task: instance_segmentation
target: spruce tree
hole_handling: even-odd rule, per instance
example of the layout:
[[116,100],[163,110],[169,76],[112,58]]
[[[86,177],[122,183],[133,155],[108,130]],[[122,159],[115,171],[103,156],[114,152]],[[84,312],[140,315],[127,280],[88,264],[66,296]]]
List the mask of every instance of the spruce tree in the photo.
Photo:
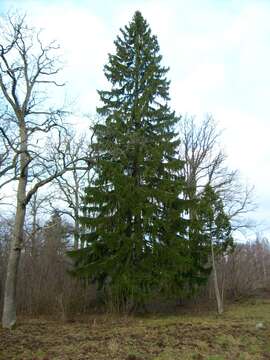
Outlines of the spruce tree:
[[218,313],[222,314],[224,309],[223,304],[223,298],[218,279],[218,273],[216,263],[217,258],[225,254],[233,249],[233,242],[232,229],[229,216],[226,213],[222,199],[215,189],[207,184],[201,197],[201,201],[200,205],[201,209],[200,219],[201,225],[201,233],[205,243],[210,249],[211,268],[213,277],[213,281]]
[[201,193],[195,196],[195,191],[188,190],[187,193],[190,199],[192,196],[192,206],[189,207],[189,233],[188,237],[189,249],[189,254],[192,264],[188,278],[189,287],[191,293],[198,288],[198,285],[202,285],[206,283],[210,274],[213,269],[212,261],[208,261],[213,255],[213,250],[216,257],[225,253],[233,248],[233,244],[232,229],[229,216],[226,213],[222,199],[216,190],[211,185],[207,184]]
[[199,208],[200,206],[200,221],[201,233],[204,238],[204,242],[209,246],[213,245],[216,255],[221,255],[225,253],[229,250],[233,248],[233,243],[232,228],[229,216],[225,212],[223,200],[216,190],[210,185],[206,185],[200,199]]
[[169,106],[169,82],[166,77],[169,68],[162,67],[157,38],[152,34],[148,24],[138,10],[129,25],[122,29],[115,42],[116,52],[109,55],[109,60],[103,71],[112,87],[108,90],[99,92],[102,106],[97,109],[104,121],[94,126],[95,142],[93,146],[96,158],[94,181],[85,189],[83,215],[80,220],[85,232],[81,237],[85,244],[81,250],[72,252],[76,263],[75,273],[97,280],[101,287],[108,290],[114,307],[122,308],[132,304],[140,304],[155,293],[178,294],[183,290],[185,281],[191,262],[188,253],[185,238],[187,223],[183,215],[187,205],[183,198],[184,180],[179,174],[183,164],[176,156],[177,148],[179,144],[175,131],[175,125],[179,120]]

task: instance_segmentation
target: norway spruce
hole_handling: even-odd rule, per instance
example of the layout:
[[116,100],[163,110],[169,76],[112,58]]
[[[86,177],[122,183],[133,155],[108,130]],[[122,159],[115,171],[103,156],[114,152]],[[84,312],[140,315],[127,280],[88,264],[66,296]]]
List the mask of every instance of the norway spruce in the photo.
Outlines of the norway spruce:
[[186,205],[183,195],[184,179],[179,175],[183,164],[177,158],[176,153],[179,143],[174,129],[178,119],[169,106],[169,81],[165,78],[169,68],[162,67],[157,38],[152,33],[141,13],[137,11],[129,25],[122,29],[115,42],[116,54],[110,54],[108,63],[103,70],[110,84],[109,90],[99,92],[102,106],[97,109],[104,121],[94,126],[95,142],[93,146],[96,159],[94,181],[86,188],[83,209],[84,215],[81,220],[84,230],[82,237],[86,247],[73,254],[76,260],[76,272],[97,281],[101,287],[107,291],[114,307],[121,309],[137,304],[142,304],[153,294],[178,294],[182,291],[190,264],[185,237],[187,223],[183,216]]

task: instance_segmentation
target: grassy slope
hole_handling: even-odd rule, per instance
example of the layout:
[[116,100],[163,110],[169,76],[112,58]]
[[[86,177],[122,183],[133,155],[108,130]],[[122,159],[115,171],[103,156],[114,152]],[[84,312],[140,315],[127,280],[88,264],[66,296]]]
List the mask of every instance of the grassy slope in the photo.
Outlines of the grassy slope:
[[[19,360],[82,360],[87,359],[100,360],[104,359],[131,360],[170,360],[179,359],[188,360],[193,359],[204,360],[257,360],[270,359],[270,301],[261,300],[252,303],[230,306],[222,318],[217,318],[214,312],[195,315],[161,316],[155,316],[140,318],[133,318],[93,317],[80,321],[61,323],[55,321],[22,319],[16,329],[12,332],[0,330],[0,360],[14,359]],[[256,329],[256,324],[262,320],[264,324],[264,329]]]

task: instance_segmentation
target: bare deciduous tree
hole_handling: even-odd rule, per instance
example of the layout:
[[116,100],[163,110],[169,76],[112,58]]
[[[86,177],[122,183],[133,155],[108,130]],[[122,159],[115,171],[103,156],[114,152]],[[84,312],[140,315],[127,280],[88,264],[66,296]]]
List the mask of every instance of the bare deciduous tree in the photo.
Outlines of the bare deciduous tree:
[[206,185],[210,185],[219,195],[222,199],[227,213],[233,225],[233,229],[249,226],[248,221],[243,221],[243,216],[254,209],[254,203],[252,197],[253,187],[243,186],[239,179],[239,172],[236,170],[230,170],[227,165],[227,157],[221,147],[220,142],[221,133],[218,129],[214,119],[209,115],[201,122],[196,122],[194,117],[186,117],[180,121],[180,135],[181,139],[180,152],[181,158],[185,161],[184,172],[185,177],[188,183],[188,195],[191,199],[199,196],[203,191]]
[[[23,241],[23,230],[27,206],[30,200],[39,189],[67,171],[74,169],[77,159],[70,157],[67,151],[70,145],[69,141],[64,141],[67,132],[63,122],[64,112],[49,105],[48,86],[63,86],[57,82],[57,75],[61,69],[59,60],[55,53],[59,48],[54,41],[45,46],[41,39],[40,32],[28,27],[24,17],[14,16],[1,24],[6,28],[1,30],[0,49],[0,87],[3,101],[6,107],[5,118],[12,129],[12,138],[10,138],[6,126],[0,126],[2,140],[8,151],[12,152],[11,161],[4,169],[2,186],[12,181],[17,181],[17,190],[15,224],[10,246],[5,287],[4,303],[2,323],[4,328],[12,328],[16,322],[16,288],[18,268]],[[59,162],[55,162],[55,153],[52,157],[50,152],[44,152],[45,140],[49,136],[54,139],[54,151],[58,153]]]
[[[90,173],[88,168],[82,163],[72,170],[56,178],[54,182],[56,186],[60,191],[56,191],[59,195],[54,197],[54,200],[59,200],[64,202],[65,208],[60,210],[57,206],[58,211],[72,219],[74,225],[73,236],[74,240],[73,244],[75,249],[78,249],[80,245],[79,240],[80,227],[79,222],[79,217],[81,202],[81,198],[83,195],[83,190],[86,184],[90,182]],[[74,134],[71,134],[72,140],[70,146],[67,150],[70,158],[79,159],[92,158],[90,143],[87,140],[85,135],[76,138]],[[56,163],[60,159],[55,159]]]
[[[233,231],[250,226],[249,221],[245,219],[244,215],[253,210],[254,206],[252,199],[252,194],[253,188],[244,187],[239,180],[239,176],[238,171],[230,170],[226,164],[226,156],[219,143],[221,132],[218,130],[215,122],[211,116],[207,116],[201,123],[197,123],[194,118],[185,118],[180,121],[180,134],[181,138],[180,153],[181,158],[185,160],[184,171],[184,175],[187,181],[188,188],[187,195],[190,200],[197,200],[209,184],[213,190],[219,195],[223,202],[226,214],[230,220]],[[213,272],[215,295],[217,300],[218,310],[219,314],[223,312],[223,289],[219,289],[216,259],[213,245],[211,242],[211,260]],[[190,218],[196,216],[193,209],[190,210]]]
[[50,203],[53,197],[54,193],[48,192],[45,188],[45,193],[38,191],[33,195],[28,205],[25,223],[24,230],[26,235],[25,238],[25,246],[30,250],[31,256],[34,261],[38,254],[38,249],[39,245],[38,240],[40,234],[43,230],[44,222],[51,210]]
[[14,180],[14,175],[17,164],[19,152],[18,144],[18,140],[16,135],[14,132],[13,119],[7,111],[4,111],[0,117],[0,190],[8,184]]

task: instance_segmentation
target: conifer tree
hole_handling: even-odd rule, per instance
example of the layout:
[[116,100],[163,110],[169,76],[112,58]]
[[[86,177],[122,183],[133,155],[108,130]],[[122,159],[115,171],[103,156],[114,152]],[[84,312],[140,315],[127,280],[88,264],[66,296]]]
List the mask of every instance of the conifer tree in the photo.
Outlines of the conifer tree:
[[220,256],[233,249],[233,242],[232,229],[229,216],[226,213],[222,199],[216,191],[209,185],[207,185],[201,197],[200,206],[200,212],[201,234],[205,245],[210,248],[211,268],[213,276],[214,288],[217,305],[217,310],[219,314],[223,314],[223,298],[222,294],[224,289],[220,289],[216,264],[216,259]]
[[208,242],[212,242],[217,254],[225,253],[227,249],[232,247],[233,244],[232,229],[229,216],[226,213],[222,199],[212,186],[206,185],[200,199],[200,219],[202,231]]
[[97,109],[104,121],[94,126],[95,142],[93,146],[96,158],[94,181],[85,190],[83,211],[84,215],[80,220],[85,232],[80,239],[84,241],[85,247],[72,253],[76,264],[75,273],[95,280],[109,291],[113,306],[122,309],[132,304],[143,304],[147,298],[155,293],[173,294],[183,291],[185,281],[191,262],[189,258],[185,238],[187,223],[183,215],[187,205],[183,196],[184,180],[179,174],[183,164],[176,156],[177,148],[179,144],[174,127],[179,120],[169,106],[169,82],[166,77],[169,68],[162,67],[157,38],[152,34],[148,24],[138,10],[129,25],[125,27],[115,41],[116,53],[109,55],[109,61],[103,70],[112,87],[108,90],[99,92],[102,106]]

